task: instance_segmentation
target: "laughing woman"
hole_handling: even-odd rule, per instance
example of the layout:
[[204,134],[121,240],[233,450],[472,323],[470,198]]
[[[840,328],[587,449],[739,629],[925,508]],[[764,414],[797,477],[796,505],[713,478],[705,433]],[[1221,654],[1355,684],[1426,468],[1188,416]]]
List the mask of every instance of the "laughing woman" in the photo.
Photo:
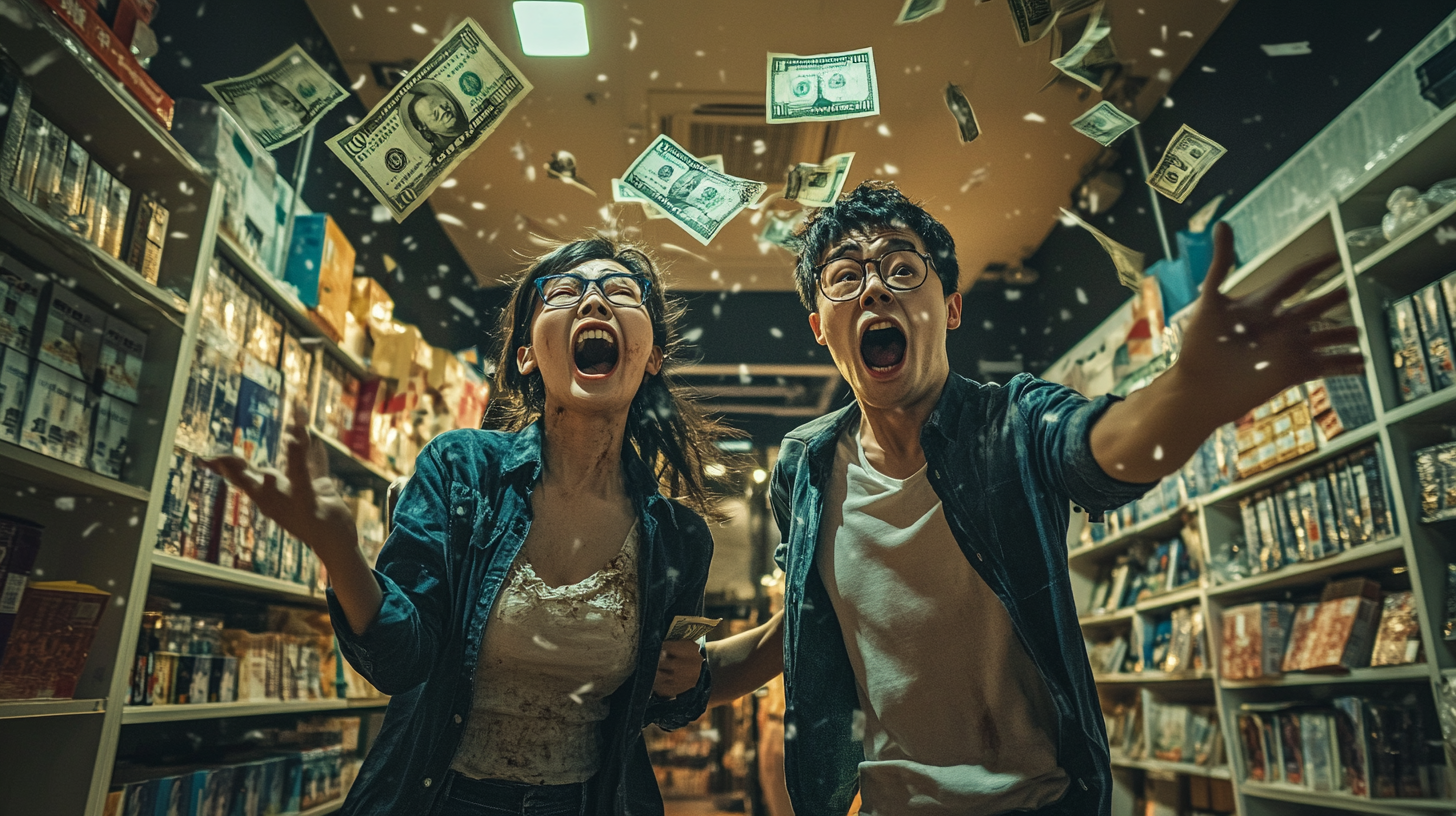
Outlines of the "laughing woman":
[[372,572],[358,551],[354,521],[328,481],[309,471],[307,433],[297,417],[288,442],[288,473],[250,472],[240,459],[220,458],[213,465],[318,554],[330,574],[329,609],[343,654],[378,689],[393,695],[381,733],[344,805],[345,814],[535,814],[662,814],[663,807],[641,733],[647,723],[679,728],[702,714],[709,694],[708,671],[695,643],[662,641],[673,615],[699,615],[713,545],[703,517],[715,515],[701,473],[723,431],[669,387],[661,368],[674,347],[678,309],[668,303],[657,268],[642,251],[600,237],[567,244],[537,260],[518,284],[500,327],[502,341],[488,431],[458,430],[442,434],[425,447],[394,512],[393,530]]

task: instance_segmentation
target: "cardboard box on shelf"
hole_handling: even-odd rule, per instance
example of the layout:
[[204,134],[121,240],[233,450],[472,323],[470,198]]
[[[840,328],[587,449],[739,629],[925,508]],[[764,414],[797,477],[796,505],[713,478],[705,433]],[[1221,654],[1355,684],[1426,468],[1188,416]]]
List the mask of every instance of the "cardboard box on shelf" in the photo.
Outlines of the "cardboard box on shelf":
[[8,254],[0,253],[0,346],[8,346],[28,355],[33,354],[36,326],[48,279]]
[[177,102],[176,118],[173,134],[186,150],[201,164],[210,171],[223,186],[221,230],[240,244],[244,246],[247,184],[256,155],[246,135],[224,108],[211,101],[182,99]]
[[27,398],[32,361],[27,355],[15,349],[0,347],[0,439],[18,445],[22,423],[27,406]]
[[352,291],[355,251],[332,218],[326,214],[312,214],[296,218],[284,279],[296,287],[303,302],[309,309],[310,318],[335,342],[343,340],[344,316],[349,308]]
[[90,382],[98,364],[106,321],[106,313],[73,291],[63,286],[51,286],[43,316],[39,324],[37,357],[40,361],[82,381]]
[[0,699],[70,698],[74,696],[88,654],[110,594],[92,586],[71,581],[30,582],[21,601],[4,657],[0,659]]
[[123,85],[163,129],[173,127],[174,102],[141,67],[127,45],[118,39],[94,9],[70,0],[43,0],[62,21],[76,33],[83,43]]
[[84,382],[43,363],[33,365],[33,371],[28,389],[27,408],[21,428],[20,445],[81,467],[86,467],[89,448],[90,417],[87,386]]
[[101,345],[99,371],[102,392],[133,403],[139,402],[139,388],[148,335],[115,316],[107,316]]
[[130,441],[133,413],[133,405],[109,394],[101,396],[95,412],[90,459],[90,465],[92,470],[115,479],[123,479],[130,459]]

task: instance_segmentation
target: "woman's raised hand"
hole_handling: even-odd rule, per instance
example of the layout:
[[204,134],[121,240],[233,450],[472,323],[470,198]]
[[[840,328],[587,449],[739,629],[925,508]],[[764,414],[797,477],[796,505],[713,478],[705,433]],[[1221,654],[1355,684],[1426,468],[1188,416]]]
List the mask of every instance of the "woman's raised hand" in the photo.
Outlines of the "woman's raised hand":
[[307,425],[307,411],[301,404],[294,404],[292,418],[283,435],[282,442],[286,463],[283,471],[271,468],[254,468],[239,456],[228,454],[199,460],[205,465],[221,475],[251,499],[261,511],[315,551],[326,565],[337,555],[357,550],[357,529],[351,512],[328,477],[327,452],[320,441],[312,438]]

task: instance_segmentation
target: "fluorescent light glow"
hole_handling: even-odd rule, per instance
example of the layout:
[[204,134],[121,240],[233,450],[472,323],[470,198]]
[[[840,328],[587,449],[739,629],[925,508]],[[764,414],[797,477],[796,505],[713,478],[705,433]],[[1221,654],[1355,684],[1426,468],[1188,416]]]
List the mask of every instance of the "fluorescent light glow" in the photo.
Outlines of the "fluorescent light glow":
[[550,0],[521,0],[512,4],[523,52],[528,56],[551,57],[584,56],[589,53],[584,7],[581,3]]

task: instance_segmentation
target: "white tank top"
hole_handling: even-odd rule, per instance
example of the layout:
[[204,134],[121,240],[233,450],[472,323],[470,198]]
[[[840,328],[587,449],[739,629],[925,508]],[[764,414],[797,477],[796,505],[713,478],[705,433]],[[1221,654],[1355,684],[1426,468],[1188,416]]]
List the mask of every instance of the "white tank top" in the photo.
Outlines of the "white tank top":
[[638,649],[638,524],[634,524],[617,556],[608,566],[577,584],[551,588],[538,577],[523,554],[516,559],[487,622],[477,662],[473,702],[464,733],[451,767],[465,776],[541,784],[567,784],[587,781],[599,770],[601,751],[599,725],[609,714],[608,698],[634,672]]

